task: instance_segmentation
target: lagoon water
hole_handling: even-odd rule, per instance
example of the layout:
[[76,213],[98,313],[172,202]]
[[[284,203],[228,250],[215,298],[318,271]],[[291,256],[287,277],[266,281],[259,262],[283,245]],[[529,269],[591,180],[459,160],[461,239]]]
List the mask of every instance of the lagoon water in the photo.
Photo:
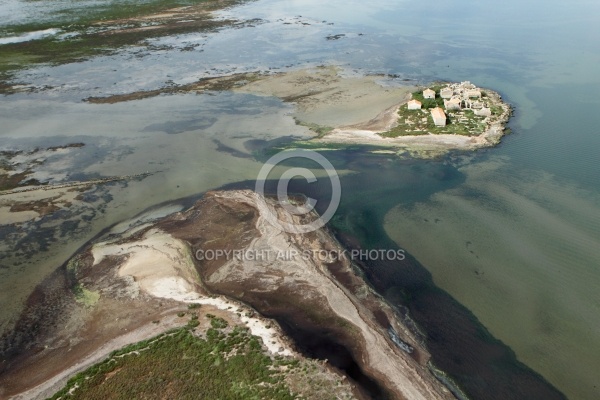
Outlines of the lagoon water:
[[[351,152],[332,155],[346,169],[402,182],[385,191],[383,179],[363,180],[365,187],[343,187],[348,200],[371,191],[387,198],[384,203],[362,200],[367,223],[381,224],[385,233],[430,272],[435,283],[469,309],[490,333],[510,347],[516,356],[571,399],[597,399],[600,393],[597,377],[600,366],[600,150],[600,29],[597,23],[600,4],[592,1],[468,2],[420,3],[401,1],[287,1],[261,0],[222,12],[223,16],[263,19],[255,26],[200,35],[184,35],[152,40],[154,44],[172,46],[170,50],[142,51],[136,48],[74,64],[40,67],[23,72],[15,79],[55,87],[45,92],[7,96],[0,99],[1,145],[13,148],[84,141],[98,154],[71,166],[87,174],[114,175],[150,171],[156,174],[148,179],[109,189],[112,198],[104,212],[83,225],[76,241],[56,240],[26,263],[9,257],[3,245],[0,300],[6,310],[15,310],[31,288],[78,247],[103,228],[150,206],[256,176],[262,163],[250,157],[243,143],[250,139],[274,139],[292,135],[307,135],[289,116],[290,107],[274,99],[232,94],[166,96],[116,105],[81,104],[81,98],[158,87],[170,80],[180,83],[233,71],[295,68],[328,63],[343,66],[348,73],[390,73],[422,83],[434,80],[469,81],[499,91],[516,109],[510,124],[512,132],[499,147],[471,154],[455,154],[436,161],[390,161],[389,155],[354,159]],[[179,51],[190,43],[198,44],[201,51]],[[368,212],[384,214],[369,221]],[[328,35],[345,35],[336,40],[325,40]],[[444,171],[452,171],[453,179],[444,179]],[[19,9],[20,1],[10,1],[11,8]],[[342,208],[337,221],[346,217]]]

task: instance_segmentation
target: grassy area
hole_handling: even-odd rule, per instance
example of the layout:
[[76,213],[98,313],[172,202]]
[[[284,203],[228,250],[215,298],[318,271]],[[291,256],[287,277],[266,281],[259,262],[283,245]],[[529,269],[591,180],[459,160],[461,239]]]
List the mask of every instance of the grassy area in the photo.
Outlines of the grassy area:
[[225,320],[211,315],[212,328],[207,330],[204,338],[192,333],[197,323],[197,317],[191,319],[187,326],[169,331],[154,338],[130,345],[113,353],[106,359],[71,378],[65,387],[54,395],[52,399],[227,399],[294,399],[298,398],[333,399],[340,382],[322,378],[322,369],[313,361],[278,356],[272,358],[262,350],[260,339],[249,334],[245,328],[229,327]]
[[[425,99],[423,96],[423,91],[421,90],[412,93],[412,98],[421,102],[423,109],[428,109],[438,107],[444,107],[444,103],[442,98],[437,95],[435,99]],[[438,94],[441,89],[447,85],[436,85],[429,88]]]

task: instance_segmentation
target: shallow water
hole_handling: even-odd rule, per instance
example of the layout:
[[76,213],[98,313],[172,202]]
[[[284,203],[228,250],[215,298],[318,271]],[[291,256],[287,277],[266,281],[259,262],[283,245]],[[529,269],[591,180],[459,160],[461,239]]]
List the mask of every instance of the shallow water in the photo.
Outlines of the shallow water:
[[468,307],[495,336],[500,338],[516,352],[519,358],[574,398],[594,398],[596,372],[599,366],[597,330],[600,325],[600,305],[598,263],[600,256],[600,224],[597,218],[600,195],[558,180],[548,173],[515,171],[507,160],[499,159],[466,166],[460,170],[466,174],[466,182],[456,188],[435,194],[428,200],[409,206],[400,206],[387,213],[385,226],[390,237],[400,244],[432,272],[435,283]]
[[234,181],[254,178],[262,165],[250,156],[243,143],[251,139],[269,140],[295,134],[300,137],[306,133],[285,117],[290,107],[272,98],[224,93],[216,95],[186,95],[161,97],[114,105],[93,105],[77,102],[42,99],[31,100],[26,96],[5,99],[0,115],[4,125],[0,138],[5,148],[26,150],[82,142],[86,144],[83,148],[70,150],[68,157],[63,157],[60,163],[48,163],[41,169],[54,178],[49,183],[91,179],[101,176],[116,176],[146,173],[152,174],[140,180],[102,185],[86,200],[53,214],[27,223],[17,229],[3,224],[0,252],[0,299],[3,325],[19,310],[23,300],[37,283],[78,248],[102,229],[138,213],[154,205],[205,191]]
[[[230,94],[165,96],[115,105],[81,104],[81,98],[157,88],[168,82],[187,83],[202,77],[242,71],[273,70],[330,63],[345,67],[347,73],[391,73],[420,83],[435,79],[469,81],[499,91],[516,109],[510,125],[513,131],[499,147],[464,156],[456,155],[437,162],[410,162],[410,167],[392,168],[388,156],[362,158],[351,152],[330,153],[348,169],[363,172],[380,168],[379,179],[365,180],[366,187],[343,187],[346,203],[384,185],[386,178],[398,180],[403,196],[390,189],[384,204],[376,203],[377,211],[365,206],[362,214],[342,208],[335,223],[349,226],[360,220],[365,227],[373,215],[393,207],[385,216],[385,233],[380,225],[364,232],[363,241],[376,243],[386,233],[431,272],[434,282],[464,304],[496,337],[511,347],[520,359],[573,399],[595,399],[600,391],[594,375],[600,368],[600,301],[599,288],[600,242],[600,165],[597,157],[600,141],[599,99],[600,31],[596,22],[600,4],[586,0],[570,2],[450,2],[437,4],[393,1],[357,2],[287,1],[263,0],[222,12],[223,17],[263,19],[254,26],[203,34],[186,34],[151,40],[152,48],[143,45],[78,63],[36,68],[19,73],[15,79],[39,87],[50,85],[54,89],[0,98],[1,147],[26,148],[84,141],[87,156],[63,167],[63,172],[76,169],[81,176],[116,175],[151,171],[155,175],[128,184],[107,186],[105,190],[112,198],[89,222],[82,222],[76,235],[51,241],[48,250],[25,260],[3,259],[0,302],[8,315],[18,309],[21,298],[53,268],[98,231],[158,203],[190,195],[231,182],[254,178],[261,163],[249,157],[245,142],[250,139],[271,139],[307,133],[289,118],[290,107],[272,99]],[[31,18],[31,3],[11,1],[2,6],[22,21]],[[196,45],[193,51],[181,51],[191,44]],[[335,40],[325,39],[333,35],[344,35]]]

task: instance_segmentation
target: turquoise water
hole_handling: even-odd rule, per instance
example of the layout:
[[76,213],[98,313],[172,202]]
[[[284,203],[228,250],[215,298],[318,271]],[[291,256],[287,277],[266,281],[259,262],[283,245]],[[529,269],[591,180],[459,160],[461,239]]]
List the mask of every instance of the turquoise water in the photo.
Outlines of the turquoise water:
[[[149,206],[255,176],[261,162],[218,150],[215,139],[245,154],[244,141],[257,138],[267,140],[302,132],[287,115],[291,109],[275,101],[238,96],[166,97],[131,103],[119,108],[81,104],[81,98],[160,87],[168,81],[184,83],[209,75],[248,70],[275,70],[330,63],[363,73],[390,73],[421,83],[433,80],[469,81],[499,91],[516,109],[510,125],[513,132],[499,147],[467,155],[456,154],[442,160],[399,163],[381,155],[375,160],[349,152],[329,156],[348,169],[395,181],[394,189],[380,191],[385,179],[365,179],[365,187],[345,186],[343,204],[362,204],[362,214],[347,208],[339,211],[336,223],[351,230],[362,226],[362,242],[379,243],[386,235],[431,273],[432,281],[464,305],[498,339],[514,350],[516,358],[536,371],[572,399],[598,398],[597,372],[600,368],[600,168],[597,154],[600,147],[600,25],[600,3],[592,1],[552,2],[537,0],[528,2],[454,1],[437,3],[397,1],[287,1],[263,0],[228,10],[221,15],[263,19],[254,26],[199,35],[189,34],[151,40],[153,46],[170,45],[170,50],[125,49],[117,54],[60,66],[44,66],[20,73],[15,80],[56,87],[52,91],[1,98],[3,127],[0,135],[16,147],[27,136],[27,147],[72,137],[120,154],[85,166],[85,172],[113,174],[150,171],[158,173],[152,179],[131,184],[129,188],[110,188],[116,206],[88,224],[79,244],[107,225]],[[78,246],[58,242],[50,249],[54,257],[37,273],[17,268],[3,269],[3,284],[25,292]],[[18,21],[32,18],[30,2],[7,2]],[[387,200],[369,203],[368,192],[376,193]],[[199,44],[202,51],[179,51],[191,43]],[[327,41],[326,35],[344,34],[339,40]],[[1,301],[11,303],[12,293]]]

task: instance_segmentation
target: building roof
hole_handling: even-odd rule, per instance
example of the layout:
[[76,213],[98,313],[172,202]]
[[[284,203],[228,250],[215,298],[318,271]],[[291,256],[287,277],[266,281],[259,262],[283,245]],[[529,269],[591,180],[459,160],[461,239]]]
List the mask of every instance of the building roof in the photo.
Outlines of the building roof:
[[420,105],[423,104],[419,101],[415,99],[413,99],[409,101],[408,104],[416,104]]
[[426,88],[423,92],[423,95],[427,94],[431,94],[435,95],[435,91],[432,90],[428,88],[427,90]]
[[446,116],[446,115],[443,109],[439,107],[438,107],[431,109],[431,114],[433,119],[435,120],[438,119],[443,119],[445,122]]

